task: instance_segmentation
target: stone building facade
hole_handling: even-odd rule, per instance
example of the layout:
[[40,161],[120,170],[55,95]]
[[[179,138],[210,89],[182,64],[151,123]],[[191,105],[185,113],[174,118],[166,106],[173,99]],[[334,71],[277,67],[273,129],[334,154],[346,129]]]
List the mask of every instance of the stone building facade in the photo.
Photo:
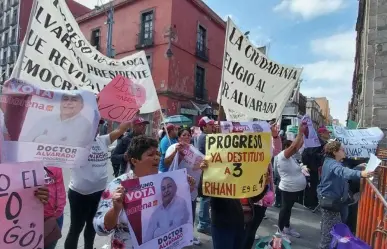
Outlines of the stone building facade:
[[[380,127],[387,135],[387,0],[359,0],[359,12],[356,26],[357,36],[356,47],[355,68],[353,78],[352,89],[353,93],[348,113],[348,119],[359,123],[359,127],[370,127],[375,126]],[[386,138],[382,141],[381,146],[386,147],[387,142]]]

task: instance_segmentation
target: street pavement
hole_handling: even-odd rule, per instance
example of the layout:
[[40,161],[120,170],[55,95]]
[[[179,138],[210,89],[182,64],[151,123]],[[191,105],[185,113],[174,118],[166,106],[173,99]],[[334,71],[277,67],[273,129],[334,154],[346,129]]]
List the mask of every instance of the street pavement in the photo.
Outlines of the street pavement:
[[[298,239],[294,238],[292,240],[292,249],[312,249],[317,248],[320,236],[320,218],[319,214],[315,214],[299,205],[296,205],[292,211],[291,225],[300,233],[302,237]],[[267,217],[263,222],[257,232],[261,236],[267,236],[273,234],[276,230],[275,225],[277,221],[279,209],[275,207],[268,209],[266,213]],[[63,236],[58,243],[56,249],[64,249],[64,241],[68,231],[70,223],[70,214],[69,205],[67,204],[65,209],[64,220],[64,224],[62,232]],[[195,236],[198,236],[203,245],[197,246],[192,246],[191,249],[213,249],[211,237],[203,234],[200,234],[195,231]],[[105,249],[104,245],[109,243],[109,237],[101,237],[97,235],[95,241],[95,249]],[[67,190],[71,171],[67,169],[63,170],[65,186]],[[83,232],[79,238],[78,248],[84,248],[83,237]],[[109,181],[113,179],[111,165],[109,165]]]

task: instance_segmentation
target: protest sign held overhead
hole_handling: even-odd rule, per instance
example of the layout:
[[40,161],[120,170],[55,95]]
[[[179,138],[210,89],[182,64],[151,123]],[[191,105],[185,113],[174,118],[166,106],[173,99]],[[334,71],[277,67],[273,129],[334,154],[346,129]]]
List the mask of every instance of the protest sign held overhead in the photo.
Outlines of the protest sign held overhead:
[[165,173],[142,177],[135,179],[126,180],[120,183],[126,189],[125,204],[125,211],[128,217],[131,237],[135,249],[153,249],[157,248],[174,249],[179,249],[191,245],[193,240],[193,232],[192,209],[190,190],[187,179],[187,173],[186,169],[182,169]]
[[267,122],[263,121],[259,121],[241,122],[221,121],[220,124],[221,133],[228,133],[249,132],[270,132],[270,126]]
[[279,117],[293,90],[300,76],[302,70],[298,68],[284,66],[270,60],[250,42],[229,18],[227,24],[225,47],[225,52],[223,60],[223,73],[221,92],[219,90],[218,101],[225,108],[232,109],[237,112],[246,113],[248,117],[252,117],[264,120],[268,120]]
[[123,122],[128,122],[135,118],[139,110],[146,100],[146,92],[145,88],[141,85],[133,83],[131,80],[122,76],[117,76],[100,92],[99,97],[98,106],[100,111],[101,117],[112,121]]
[[262,192],[265,186],[266,182],[267,167],[271,159],[271,136],[270,132],[252,133],[249,132],[245,133],[215,134],[206,136],[206,158],[209,162],[209,166],[203,175],[203,194],[207,196],[230,198],[246,198],[258,195]]
[[6,150],[3,154],[2,162],[13,162],[42,161],[46,165],[53,165],[63,167],[76,167],[82,165],[87,159],[90,151],[90,147],[95,137],[100,118],[97,105],[94,94],[92,92],[81,90],[68,91],[56,90],[44,90],[20,80],[13,79],[6,82],[3,88],[3,93],[0,97],[1,108],[4,110],[4,117],[6,129],[9,134],[8,138],[4,138],[2,149]]
[[369,128],[365,129],[358,129],[348,130],[342,126],[333,125],[333,132],[336,138],[343,146],[347,157],[352,157],[369,158],[371,153],[376,154],[377,147],[380,140],[384,137],[384,133],[380,128],[376,127]]
[[44,207],[42,203],[35,197],[34,192],[39,187],[44,185],[44,169],[42,163],[38,162],[26,162],[28,163],[6,164],[0,164],[0,227],[0,249],[12,249],[21,248],[30,249],[43,248],[44,240],[44,218],[43,211]]
[[[37,8],[30,13],[34,16],[30,24],[31,28],[27,33],[23,42],[20,55],[14,69],[13,76],[32,83],[44,89],[54,89],[69,90],[82,89],[98,93],[114,78],[118,75],[121,75],[144,87],[146,91],[146,100],[139,111],[142,113],[149,113],[160,109],[160,106],[145,53],[142,51],[126,57],[116,60],[105,56],[93,47],[84,36],[68,7],[66,1],[50,0],[37,0]],[[20,76],[16,73],[21,70]]]
[[[174,160],[169,168],[169,172],[170,171],[181,169],[187,169],[187,173],[195,179],[195,187],[191,194],[192,200],[194,201],[198,195],[198,188],[202,171],[200,168],[200,163],[204,160],[205,156],[196,148],[192,145],[184,145],[183,149],[175,155]],[[177,143],[170,146],[167,150],[165,156],[168,157],[174,152],[178,143]]]

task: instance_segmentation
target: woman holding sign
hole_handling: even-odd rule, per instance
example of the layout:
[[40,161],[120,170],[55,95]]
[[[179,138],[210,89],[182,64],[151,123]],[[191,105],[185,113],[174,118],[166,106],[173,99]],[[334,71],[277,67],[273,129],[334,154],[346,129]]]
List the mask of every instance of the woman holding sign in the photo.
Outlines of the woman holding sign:
[[347,206],[350,201],[348,192],[349,188],[347,180],[357,180],[362,177],[364,178],[372,176],[373,172],[353,170],[343,166],[342,161],[346,156],[345,151],[340,142],[334,140],[333,142],[327,143],[325,147],[325,154],[326,156],[322,168],[321,181],[317,189],[322,214],[321,229],[321,240],[318,249],[329,249],[332,238],[330,232],[334,225],[341,223],[344,215],[342,214],[347,213]]
[[[191,128],[181,128],[178,132],[178,143],[172,145],[167,149],[164,162],[165,166],[169,167],[169,171],[183,168],[187,168],[187,174],[193,177],[196,183],[195,188],[191,193],[192,206],[193,224],[195,223],[196,203],[196,199],[198,195],[198,187],[202,171],[200,169],[200,163],[204,160],[204,155],[200,152],[192,145],[190,144],[191,140]],[[194,237],[193,243],[196,245],[200,245],[198,238]]]
[[[128,163],[131,169],[129,172],[122,175],[112,181],[103,193],[99,205],[98,210],[93,220],[94,228],[98,235],[103,236],[111,235],[111,248],[133,249],[130,235],[129,232],[129,221],[124,209],[125,188],[120,183],[128,179],[133,179],[151,175],[158,173],[158,169],[160,158],[160,154],[158,151],[158,143],[156,139],[141,134],[140,136],[134,137],[129,147],[127,152],[129,160]],[[191,187],[194,185],[193,179],[189,178],[188,180]]]

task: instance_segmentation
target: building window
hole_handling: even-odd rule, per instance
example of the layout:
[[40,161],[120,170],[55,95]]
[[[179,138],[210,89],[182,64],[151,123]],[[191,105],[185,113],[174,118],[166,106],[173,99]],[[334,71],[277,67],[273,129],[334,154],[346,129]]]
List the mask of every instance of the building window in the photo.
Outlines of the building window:
[[205,70],[203,67],[197,66],[196,67],[195,87],[195,97],[199,99],[205,99]]
[[152,46],[153,44],[153,38],[154,12],[153,10],[151,11],[145,12],[141,14],[141,22],[140,33],[138,36],[138,45],[139,47]]
[[14,9],[13,12],[11,22],[12,26],[13,25],[17,24],[17,14],[18,14],[16,9]]
[[14,28],[12,28],[11,32],[10,43],[12,44],[16,43],[16,27]]
[[4,28],[8,27],[10,23],[9,17],[9,13],[6,13],[5,18],[5,23]]
[[1,62],[1,66],[2,66],[6,65],[7,55],[7,49],[5,49],[4,48]]
[[91,45],[95,47],[98,50],[100,50],[100,46],[101,34],[100,29],[96,29],[92,31],[91,36]]
[[7,32],[5,33],[4,34],[4,45],[7,46],[8,46],[9,42],[9,33]]
[[13,67],[9,67],[8,73],[8,77],[10,77],[12,75]]
[[200,58],[204,60],[208,60],[208,51],[206,42],[207,40],[207,31],[203,26],[199,25],[197,34],[196,51],[196,55]]
[[2,2],[0,2],[0,15],[1,17],[4,11],[4,3]]
[[152,71],[153,62],[152,59],[152,55],[146,55],[147,60],[150,70]]

